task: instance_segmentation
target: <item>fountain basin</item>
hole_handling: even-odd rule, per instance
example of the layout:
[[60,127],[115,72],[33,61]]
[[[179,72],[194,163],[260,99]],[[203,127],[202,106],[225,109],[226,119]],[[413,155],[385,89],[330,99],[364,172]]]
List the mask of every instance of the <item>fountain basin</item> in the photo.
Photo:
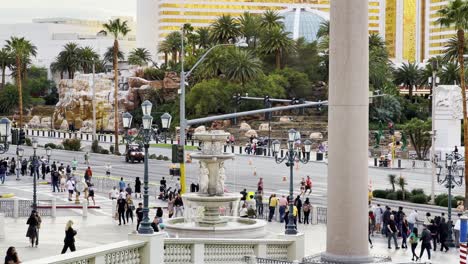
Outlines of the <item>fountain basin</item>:
[[266,227],[266,221],[257,219],[243,218],[223,216],[222,218],[226,221],[225,225],[219,226],[200,226],[194,222],[186,222],[182,217],[178,218],[168,219],[165,223],[165,229],[170,237],[195,238],[261,238],[266,236],[265,225]]

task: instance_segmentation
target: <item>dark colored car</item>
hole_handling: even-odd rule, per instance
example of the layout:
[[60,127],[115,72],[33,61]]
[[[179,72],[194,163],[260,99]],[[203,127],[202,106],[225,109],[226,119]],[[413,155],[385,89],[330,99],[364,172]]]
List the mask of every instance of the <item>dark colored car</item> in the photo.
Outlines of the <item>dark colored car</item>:
[[125,157],[125,161],[128,162],[134,163],[135,161],[142,162],[144,159],[144,153],[138,145],[130,145],[128,148],[128,150]]

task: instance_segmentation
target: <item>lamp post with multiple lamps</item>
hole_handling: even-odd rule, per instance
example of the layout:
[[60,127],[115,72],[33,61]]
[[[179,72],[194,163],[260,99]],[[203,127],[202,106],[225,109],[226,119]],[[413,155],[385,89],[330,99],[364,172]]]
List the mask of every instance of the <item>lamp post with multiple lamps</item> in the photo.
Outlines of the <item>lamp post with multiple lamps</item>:
[[8,118],[4,117],[0,119],[0,154],[4,154],[9,148],[8,138],[9,138],[11,130],[11,122]]
[[446,242],[449,247],[453,247],[454,243],[452,237],[452,222],[451,218],[452,212],[452,204],[451,202],[452,198],[452,194],[451,192],[455,185],[459,186],[463,185],[464,169],[464,165],[457,165],[458,161],[463,161],[464,159],[461,155],[456,152],[452,152],[451,154],[446,154],[445,163],[442,165],[437,166],[437,181],[440,185],[445,184],[445,186],[448,190],[448,221],[447,223],[449,228],[448,231],[448,238]]
[[[142,123],[142,128],[136,136],[132,136],[128,135],[128,131],[131,127],[133,116],[127,112],[122,115],[123,121],[123,126],[126,131],[125,139],[127,143],[132,142],[138,140],[143,144],[144,148],[144,178],[143,211],[143,217],[142,222],[138,231],[139,234],[152,234],[153,232],[148,214],[149,214],[149,210],[148,206],[149,202],[148,187],[149,180],[148,171],[148,150],[150,141],[156,139],[158,135],[152,128],[153,117],[151,115],[152,103],[146,100],[142,105],[143,114]],[[172,118],[170,114],[166,113],[161,116],[161,123],[163,129],[169,129],[171,121]]]
[[37,157],[36,152],[38,146],[38,142],[36,138],[33,138],[32,140],[33,154],[33,162],[32,160],[33,167],[32,165],[33,173],[33,203],[32,207],[36,212],[37,208],[37,174],[36,176],[37,172],[38,161]]
[[289,213],[288,215],[289,219],[288,223],[286,227],[285,234],[289,235],[293,235],[297,234],[296,225],[294,221],[294,198],[293,193],[294,189],[293,182],[293,174],[294,162],[297,160],[305,164],[310,160],[311,141],[307,140],[304,143],[304,157],[300,157],[301,149],[299,146],[296,150],[294,145],[296,140],[300,140],[300,137],[298,137],[298,133],[293,129],[288,130],[288,140],[287,145],[288,149],[284,157],[278,157],[278,153],[280,152],[281,145],[280,141],[276,140],[272,141],[273,149],[273,154],[275,157],[275,161],[279,164],[286,161],[286,165],[290,168],[289,209]]

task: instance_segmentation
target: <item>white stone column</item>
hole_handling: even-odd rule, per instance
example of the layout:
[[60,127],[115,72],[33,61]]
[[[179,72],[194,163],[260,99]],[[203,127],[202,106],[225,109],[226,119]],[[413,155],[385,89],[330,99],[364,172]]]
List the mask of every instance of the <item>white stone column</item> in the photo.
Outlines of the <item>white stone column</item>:
[[128,234],[128,240],[136,240],[143,241],[147,242],[145,246],[140,250],[141,263],[164,263],[164,234],[159,232],[151,234],[146,235],[140,234]]
[[329,121],[328,125],[329,137],[328,178],[327,243],[327,249],[321,258],[327,261],[345,263],[365,263],[370,261],[368,246],[368,196],[368,109],[369,105],[368,78],[369,73],[368,64],[368,0],[331,0],[330,34],[329,99]]

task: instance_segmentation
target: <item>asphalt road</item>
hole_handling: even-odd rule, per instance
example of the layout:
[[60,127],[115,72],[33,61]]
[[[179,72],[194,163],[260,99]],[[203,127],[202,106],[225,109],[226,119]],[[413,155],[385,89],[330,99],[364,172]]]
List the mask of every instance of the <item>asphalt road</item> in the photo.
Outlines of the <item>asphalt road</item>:
[[[284,164],[276,164],[272,158],[239,155],[233,160],[225,162],[227,179],[226,186],[230,192],[239,192],[245,188],[249,191],[256,189],[256,185],[260,177],[264,177],[264,188],[267,195],[274,193],[282,195],[289,193],[289,168]],[[373,189],[382,189],[391,188],[388,182],[388,174],[392,173],[406,177],[408,184],[406,189],[423,188],[429,195],[431,188],[431,172],[429,168],[423,169],[412,169],[394,170],[374,168],[369,168],[369,179]],[[143,178],[144,168],[142,163],[129,164],[125,162],[124,157],[110,155],[90,154],[90,163],[95,175],[105,175],[105,164],[110,163],[112,167],[111,174],[115,177],[124,177],[125,181],[133,183],[136,176]],[[327,193],[327,163],[311,162],[307,164],[300,164],[298,168],[294,169],[295,192],[299,194],[299,183],[302,177],[311,176],[313,183],[313,191],[310,197],[314,204],[325,204]],[[170,181],[169,170],[171,162],[167,161],[149,160],[149,177],[151,182],[158,182],[163,176]],[[74,152],[58,150],[53,150],[51,161],[68,164],[75,158],[79,161],[79,171],[83,171],[87,167],[84,163],[84,152]],[[187,172],[187,185],[193,182],[197,182],[198,174],[198,161],[186,164]],[[170,157],[170,149],[151,148],[150,153],[160,154]],[[12,146],[9,151],[0,157],[14,156],[16,148]],[[464,185],[453,190],[454,195],[463,195]],[[33,153],[32,148],[24,146],[26,158]],[[447,192],[444,187],[436,184],[436,193]],[[37,156],[45,156],[45,151],[42,147],[37,150]],[[0,194],[4,191],[0,185]],[[16,194],[21,195],[20,191]]]

